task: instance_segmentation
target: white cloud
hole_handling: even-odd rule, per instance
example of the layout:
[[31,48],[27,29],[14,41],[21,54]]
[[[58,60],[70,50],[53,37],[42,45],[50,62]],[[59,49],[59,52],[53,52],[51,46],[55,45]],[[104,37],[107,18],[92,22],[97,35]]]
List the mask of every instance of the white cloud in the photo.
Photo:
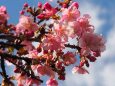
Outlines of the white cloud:
[[[112,58],[113,58],[114,55],[115,57],[115,52],[114,54],[115,50],[115,24],[108,34],[107,37],[106,50],[102,55],[104,57],[109,58],[107,57]],[[113,20],[113,22],[114,22],[114,21]]]
[[106,66],[102,73],[102,76],[104,80],[103,79],[104,85],[105,86],[115,86],[115,63],[113,64],[106,65]]

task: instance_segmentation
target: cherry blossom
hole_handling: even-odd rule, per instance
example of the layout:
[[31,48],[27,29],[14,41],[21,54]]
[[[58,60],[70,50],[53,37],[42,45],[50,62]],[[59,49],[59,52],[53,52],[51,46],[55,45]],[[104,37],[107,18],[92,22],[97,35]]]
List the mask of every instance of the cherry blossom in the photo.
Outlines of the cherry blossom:
[[75,55],[71,52],[67,52],[67,53],[63,55],[64,63],[66,65],[74,64],[76,61]]
[[41,76],[46,75],[50,77],[55,77],[55,73],[54,72],[50,67],[46,66],[38,65],[37,68],[38,75],[39,73]]
[[43,42],[41,46],[42,46],[44,50],[57,50],[63,48],[64,48],[63,42],[62,41],[60,37],[55,35],[47,35],[47,37],[43,37],[45,38],[41,41]]
[[19,20],[19,22],[16,26],[16,30],[17,34],[21,34],[19,33],[24,34],[25,31],[28,31],[26,32],[30,31],[34,32],[34,31],[39,29],[37,24],[33,22],[33,21],[30,17],[22,15]]
[[83,67],[79,67],[77,66],[73,68],[72,71],[73,75],[75,73],[83,74],[90,73]]
[[[80,38],[79,43],[80,47],[83,47],[81,48],[88,50],[86,49],[90,49],[92,51],[97,52],[95,51],[103,52],[105,50],[105,46],[104,43],[105,45],[105,40],[103,40],[103,37],[99,35],[92,33],[84,33],[82,37]],[[94,39],[95,39],[95,40],[94,41]]]
[[68,9],[66,8],[62,9],[62,16],[61,21],[75,21],[80,15],[80,13],[78,9],[77,10],[78,6],[74,5],[76,4],[74,2]]
[[0,23],[5,23],[5,21],[9,19],[9,17],[6,11],[6,7],[4,6],[0,6]]
[[46,82],[47,86],[58,86],[58,82],[53,78],[51,78]]

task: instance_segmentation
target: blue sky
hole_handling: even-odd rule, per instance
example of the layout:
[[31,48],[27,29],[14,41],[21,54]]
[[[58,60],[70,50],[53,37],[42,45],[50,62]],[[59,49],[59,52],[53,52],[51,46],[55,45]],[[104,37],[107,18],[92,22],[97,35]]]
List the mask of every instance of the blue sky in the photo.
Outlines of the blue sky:
[[[107,46],[106,51],[101,55],[103,56],[99,57],[96,63],[91,64],[90,68],[88,69],[90,73],[91,74],[85,75],[77,75],[79,74],[74,75],[72,74],[70,69],[67,70],[67,78],[64,82],[60,82],[59,85],[60,86],[115,86],[114,79],[115,81],[115,52],[115,22],[115,9],[114,11],[115,5],[115,0],[73,0],[79,2],[80,6],[81,15],[82,14],[87,13],[91,15],[92,19],[91,18],[91,22],[95,27],[97,33],[102,33],[106,40],[107,40],[106,45]],[[28,2],[31,6],[37,5],[38,1],[42,1],[43,3],[49,0],[0,0],[0,5],[5,5],[7,8],[10,18],[9,22],[12,23],[18,23],[19,13],[20,9],[21,10],[24,3],[24,2]],[[55,1],[57,0],[53,0]],[[44,84],[43,86],[45,86]]]

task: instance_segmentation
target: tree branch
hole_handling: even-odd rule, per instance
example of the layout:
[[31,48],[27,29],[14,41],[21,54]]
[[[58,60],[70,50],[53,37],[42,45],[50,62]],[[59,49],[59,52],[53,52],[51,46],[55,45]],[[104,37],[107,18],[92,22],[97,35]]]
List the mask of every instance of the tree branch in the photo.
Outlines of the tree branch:
[[67,47],[71,48],[76,49],[80,52],[81,51],[81,47],[74,45],[69,44],[65,44],[65,47]]

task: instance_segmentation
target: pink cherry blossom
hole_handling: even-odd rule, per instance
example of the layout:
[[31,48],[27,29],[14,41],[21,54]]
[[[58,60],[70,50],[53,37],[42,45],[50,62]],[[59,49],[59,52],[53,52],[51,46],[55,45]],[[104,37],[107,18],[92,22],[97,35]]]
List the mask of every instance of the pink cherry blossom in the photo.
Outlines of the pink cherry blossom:
[[73,2],[70,6],[69,9],[72,9],[72,7],[76,7],[78,9],[79,8],[79,4],[77,2]]
[[92,51],[97,52],[95,51],[103,52],[105,49],[105,41],[102,36],[98,35],[99,34],[89,33],[84,33],[82,37],[80,38],[79,42],[80,48],[81,46],[84,50],[84,47],[86,49],[90,49]]
[[77,20],[70,23],[70,25],[73,29],[74,31],[74,35],[75,33],[78,37],[83,36],[81,35],[87,32],[92,33],[94,32],[94,26],[89,23],[90,16],[87,14],[86,14],[82,17],[77,18]]
[[43,37],[45,38],[41,41],[43,42],[41,46],[42,46],[44,50],[55,50],[62,49],[64,46],[62,42],[60,37],[55,35],[47,35],[47,37]]
[[24,34],[25,31],[33,31],[33,32],[37,30],[38,30],[38,25],[37,24],[33,22],[32,18],[31,18],[27,16],[22,15],[19,20],[19,22],[16,26],[16,30],[17,34],[21,34],[20,33]]
[[74,64],[76,61],[75,55],[71,52],[67,52],[67,53],[63,55],[64,63],[66,65]]
[[47,86],[58,86],[58,82],[53,78],[51,78],[46,82]]
[[90,73],[83,67],[81,67],[77,66],[73,68],[72,71],[73,75],[75,73],[81,74],[83,74]]
[[68,41],[68,31],[66,31],[66,26],[61,24],[60,22],[56,22],[58,23],[54,23],[54,29],[56,33],[56,35],[60,36],[63,40],[64,38],[64,41]]
[[55,23],[54,21],[54,29],[57,36],[58,34],[59,38],[60,36],[62,40],[63,39],[64,42],[67,42],[69,37],[74,38],[75,37],[74,30],[69,24],[70,23],[57,22]]
[[38,75],[39,74],[42,76],[46,75],[50,77],[55,77],[55,74],[53,70],[48,66],[46,66],[38,65],[37,68]]
[[24,86],[26,78],[28,78],[23,74],[18,74],[17,76],[16,74],[17,86]]
[[61,21],[75,21],[80,15],[80,13],[76,6],[77,5],[72,4],[69,8],[63,8],[62,11],[62,16]]
[[57,9],[52,7],[47,1],[43,6],[44,11],[42,12],[44,13],[40,13],[37,17],[39,19],[47,19],[51,17],[57,13]]
[[0,6],[0,23],[5,23],[5,21],[9,19],[9,17],[6,11],[6,7],[4,6]]
[[5,13],[6,11],[6,7],[4,6],[0,6],[0,13]]
[[28,86],[33,86],[31,85],[40,86],[41,82],[34,78],[27,78],[26,81],[25,85]]

